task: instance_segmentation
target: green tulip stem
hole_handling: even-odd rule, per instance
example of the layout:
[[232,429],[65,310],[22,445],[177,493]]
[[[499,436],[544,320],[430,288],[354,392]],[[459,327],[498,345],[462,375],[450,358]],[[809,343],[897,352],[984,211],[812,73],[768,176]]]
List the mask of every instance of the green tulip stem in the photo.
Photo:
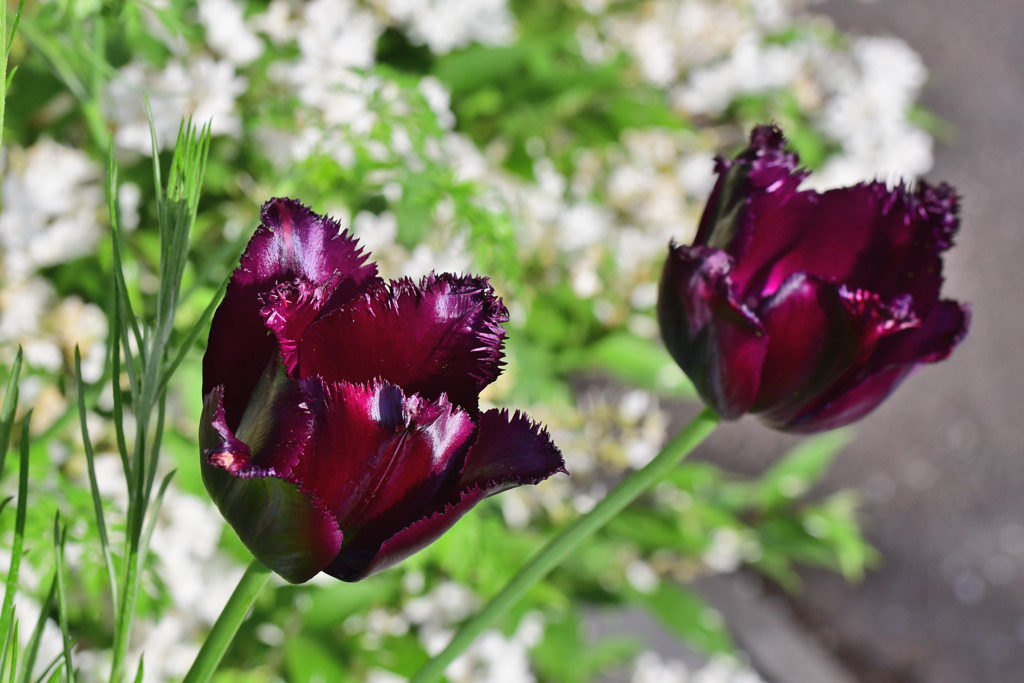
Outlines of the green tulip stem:
[[192,666],[182,683],[207,683],[219,665],[227,649],[233,640],[239,628],[270,578],[272,571],[254,558],[246,570],[202,646]]
[[446,667],[474,642],[477,637],[513,606],[536,584],[567,558],[577,547],[611,520],[634,500],[660,480],[673,469],[714,430],[720,419],[710,408],[705,408],[649,463],[626,478],[589,512],[578,519],[554,538],[529,562],[524,566],[505,588],[476,615],[463,625],[445,649],[430,661],[411,679],[409,683],[433,683],[440,680]]

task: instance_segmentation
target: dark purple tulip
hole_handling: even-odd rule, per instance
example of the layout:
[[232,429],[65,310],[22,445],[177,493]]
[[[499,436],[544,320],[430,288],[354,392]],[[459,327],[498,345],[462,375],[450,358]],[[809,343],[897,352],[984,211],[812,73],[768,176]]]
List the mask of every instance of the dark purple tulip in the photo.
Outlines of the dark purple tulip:
[[406,280],[384,284],[355,241],[334,222],[289,199],[273,199],[263,207],[262,224],[250,242],[213,319],[203,370],[204,405],[200,430],[202,476],[211,497],[254,556],[289,581],[301,584],[321,571],[351,582],[390,567],[431,543],[483,498],[519,485],[538,482],[563,469],[562,457],[544,430],[520,413],[478,409],[478,393],[501,373],[506,310],[484,278],[445,274],[428,276],[418,285]]
[[717,160],[718,181],[705,209],[693,247],[672,244],[660,284],[658,312],[664,343],[708,404],[727,420],[752,411],[773,428],[808,433],[835,428],[855,421],[874,409],[920,364],[943,360],[968,333],[969,307],[938,297],[942,281],[942,252],[949,248],[959,224],[957,195],[950,186],[918,183],[914,189],[901,184],[892,189],[878,181],[820,193],[797,189],[808,173],[797,169],[798,157],[784,150],[785,140],[778,127],[765,126],[754,129],[749,147],[733,160]]

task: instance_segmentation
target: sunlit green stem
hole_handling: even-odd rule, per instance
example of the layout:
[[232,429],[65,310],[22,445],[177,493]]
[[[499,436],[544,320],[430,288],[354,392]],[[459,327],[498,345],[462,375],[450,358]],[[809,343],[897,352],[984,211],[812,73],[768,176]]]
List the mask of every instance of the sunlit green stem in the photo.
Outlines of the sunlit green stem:
[[714,430],[720,419],[714,412],[706,408],[698,415],[646,466],[627,477],[587,514],[581,517],[549,542],[545,548],[523,567],[507,586],[474,617],[463,625],[444,651],[431,660],[411,679],[410,683],[433,683],[441,678],[446,667],[484,631],[513,606],[536,584],[568,557],[577,547],[612,519],[629,504],[661,479]]
[[257,560],[253,559],[213,627],[192,666],[182,683],[206,683],[214,673],[243,621],[271,576],[271,570]]

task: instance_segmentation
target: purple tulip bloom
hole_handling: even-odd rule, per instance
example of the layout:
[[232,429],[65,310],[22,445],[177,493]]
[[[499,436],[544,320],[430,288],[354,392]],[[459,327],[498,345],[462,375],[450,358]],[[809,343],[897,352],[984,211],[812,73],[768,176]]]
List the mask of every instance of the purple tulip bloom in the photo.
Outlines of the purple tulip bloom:
[[522,414],[478,409],[478,393],[500,375],[506,310],[484,278],[444,274],[425,277],[418,286],[409,280],[383,283],[354,240],[334,222],[289,199],[274,199],[263,206],[262,224],[251,240],[214,317],[203,367],[204,403],[200,432],[202,476],[212,499],[255,557],[289,581],[300,584],[322,571],[347,581],[356,581],[391,566],[431,543],[483,498],[522,484],[536,483],[565,468],[560,454],[544,430]]
[[797,169],[798,157],[784,150],[785,140],[779,128],[764,126],[753,130],[750,146],[734,160],[717,160],[718,181],[705,209],[693,247],[672,244],[660,284],[658,312],[664,343],[708,404],[727,420],[752,412],[773,428],[808,433],[835,428],[855,421],[874,409],[920,364],[943,360],[968,333],[969,307],[938,297],[942,281],[942,252],[949,248],[959,224],[958,197],[952,187],[919,182],[914,189],[901,184],[892,189],[878,181],[820,193],[797,189],[808,173]]

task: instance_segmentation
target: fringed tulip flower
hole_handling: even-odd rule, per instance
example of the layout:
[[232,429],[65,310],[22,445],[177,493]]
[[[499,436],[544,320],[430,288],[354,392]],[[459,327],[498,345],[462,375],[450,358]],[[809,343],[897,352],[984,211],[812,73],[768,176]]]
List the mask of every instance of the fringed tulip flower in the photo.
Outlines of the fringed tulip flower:
[[351,582],[387,568],[431,543],[480,500],[510,487],[538,482],[563,469],[563,460],[545,431],[522,414],[478,409],[478,393],[500,374],[506,310],[484,278],[445,274],[428,276],[417,285],[407,280],[384,284],[355,241],[334,222],[290,199],[273,199],[263,207],[262,223],[250,242],[213,320],[203,367],[204,403],[200,434],[202,476],[211,497],[254,556],[289,581],[299,584],[321,571]]
[[942,282],[942,252],[949,249],[958,226],[958,196],[949,185],[888,186],[878,181],[820,193],[797,189],[808,173],[797,169],[797,155],[785,152],[785,140],[777,127],[765,126],[753,130],[750,146],[732,161],[718,159],[718,179],[691,247],[672,244],[660,284],[658,316],[666,347],[699,390],[703,399],[726,420],[751,412],[771,426],[788,431],[811,432],[835,428],[857,420],[875,408],[919,365],[944,360],[968,332],[969,308],[938,296]]

